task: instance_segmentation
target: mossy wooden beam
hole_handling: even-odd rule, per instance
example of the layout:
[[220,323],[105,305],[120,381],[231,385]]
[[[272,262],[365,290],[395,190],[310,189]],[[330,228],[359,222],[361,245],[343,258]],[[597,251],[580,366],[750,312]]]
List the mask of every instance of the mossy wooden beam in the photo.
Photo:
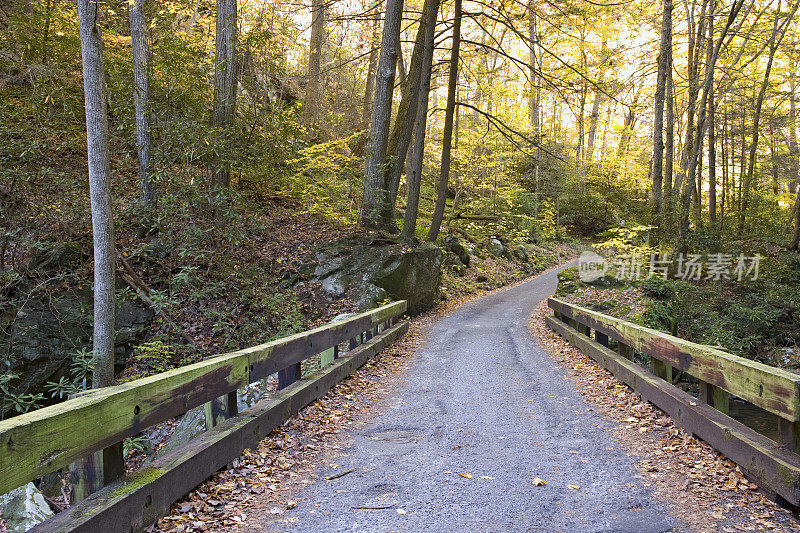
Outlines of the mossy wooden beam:
[[177,369],[120,385],[93,390],[70,400],[0,422],[0,495],[31,480],[63,467],[94,452],[115,444],[153,425],[178,415],[215,398],[226,394],[249,383],[247,355],[231,354],[213,358]]
[[547,303],[554,311],[569,319],[585,325],[635,349],[710,384],[723,389],[767,410],[791,421],[800,421],[800,375],[731,354],[715,348],[690,342],[665,333],[638,325],[556,299],[551,297]]
[[379,336],[340,357],[332,364],[315,372],[244,411],[238,416],[225,420],[180,448],[170,451],[147,468],[125,477],[90,496],[85,500],[32,529],[31,533],[54,532],[143,531],[167,512],[173,503],[241,454],[244,449],[256,447],[259,441],[304,407],[317,399],[408,330],[408,321],[402,321]]
[[250,348],[213,357],[197,363],[116,386],[93,390],[65,402],[0,422],[0,495],[94,452],[113,445],[150,427],[274,373],[372,328],[377,324],[404,313],[407,307],[406,301],[399,301],[345,320]]
[[629,361],[553,317],[547,317],[546,321],[549,327],[612,373],[616,377],[673,418],[675,424],[707,442],[736,463],[761,486],[775,492],[794,505],[800,505],[800,456],[787,450],[777,447],[775,442],[731,418],[707,404],[696,401],[693,396],[649,373],[636,363]]
[[312,355],[323,351],[357,336],[363,332],[372,330],[376,325],[390,318],[403,314],[407,309],[407,302],[403,300],[389,304],[380,308],[356,315],[348,319],[331,323],[311,330],[283,338],[237,352],[247,354],[250,359],[251,380],[263,379],[278,371],[286,369]]

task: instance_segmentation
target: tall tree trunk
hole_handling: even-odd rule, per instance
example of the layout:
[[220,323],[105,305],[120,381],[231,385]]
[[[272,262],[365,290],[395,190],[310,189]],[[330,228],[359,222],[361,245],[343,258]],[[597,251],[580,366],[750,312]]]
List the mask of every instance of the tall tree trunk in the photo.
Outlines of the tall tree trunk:
[[664,108],[666,93],[667,72],[669,68],[669,55],[672,43],[672,0],[664,0],[663,5],[661,40],[658,62],[657,80],[655,98],[653,137],[653,152],[652,185],[653,207],[657,239],[661,229],[663,210],[663,154],[664,150],[663,131]]
[[604,38],[602,42],[600,70],[595,90],[592,111],[590,116],[589,127],[585,157],[585,162],[588,166],[592,161],[594,148],[600,109],[600,105],[603,98],[603,87],[609,54],[607,47],[607,42]]
[[[112,386],[114,379],[115,310],[115,271],[116,257],[113,214],[110,187],[109,142],[106,93],[103,62],[102,42],[98,22],[98,4],[96,0],[77,0],[83,71],[89,181],[94,250],[93,370],[92,387]],[[97,490],[103,483],[120,474],[120,466],[122,462],[121,445],[94,454],[75,465],[71,478],[75,487],[74,500],[80,499]],[[107,468],[103,468],[107,458],[109,463]]]
[[537,22],[535,10],[535,0],[529,0],[527,8],[529,21],[529,73],[532,90],[529,100],[529,119],[534,138],[539,143],[539,111],[540,101],[538,76],[536,70],[537,61],[536,50],[536,45],[538,41],[537,30]]
[[403,5],[403,0],[387,0],[379,61],[376,73],[369,146],[365,164],[365,172],[362,221],[363,226],[369,229],[382,229],[382,216],[385,211],[385,205],[388,201],[388,192],[385,180],[385,168],[396,67],[399,50],[399,42]]
[[696,133],[693,138],[693,144],[690,148],[689,164],[687,172],[687,180],[682,197],[682,205],[681,222],[679,226],[678,247],[678,253],[688,253],[689,218],[692,196],[696,186],[696,171],[700,158],[700,148],[706,122],[707,103],[710,92],[713,91],[713,72],[723,43],[731,26],[746,0],[733,0],[727,20],[706,65],[705,79],[703,85]]
[[373,23],[368,66],[364,99],[364,104],[362,114],[362,120],[364,128],[369,127],[370,116],[372,112],[372,100],[375,79],[374,74],[377,63],[379,50],[378,45],[380,15],[382,3],[382,0],[375,9]]
[[431,86],[432,66],[437,9],[433,11],[432,17],[426,19],[423,60],[421,67],[421,77],[413,143],[410,150],[407,168],[407,204],[404,219],[402,237],[406,240],[410,240],[415,236],[418,213],[424,153],[430,90]]
[[717,189],[716,158],[716,123],[715,119],[716,109],[713,91],[709,96],[708,111],[708,150],[709,172],[709,220],[712,228],[716,228],[717,218]]
[[[416,38],[406,83],[402,88],[402,96],[396,115],[396,119],[389,138],[386,164],[387,174],[385,178],[389,193],[389,197],[383,214],[384,226],[387,230],[395,231],[394,215],[401,175],[404,168],[417,116],[426,50],[428,37],[432,43],[434,37],[433,33],[439,6],[439,0],[426,0],[424,4],[421,19]],[[428,28],[431,28],[429,36]]]
[[665,159],[663,169],[664,182],[663,183],[663,207],[662,211],[666,216],[666,220],[671,220],[673,191],[674,142],[675,101],[674,100],[672,70],[672,50],[667,51],[669,55],[666,75],[665,92],[666,108],[665,131]]
[[727,106],[725,106],[723,113],[721,152],[722,163],[722,179],[721,196],[719,208],[719,217],[718,230],[722,232],[724,220],[727,197],[727,192],[729,185],[729,154],[730,150],[728,141]]
[[128,4],[130,29],[132,42],[132,55],[134,79],[134,103],[135,111],[137,144],[142,201],[146,207],[151,208],[155,201],[155,190],[151,162],[151,127],[150,104],[150,46],[145,17],[145,0],[133,0]]
[[230,163],[232,148],[232,127],[235,119],[238,74],[237,53],[237,0],[217,0],[216,17],[216,34],[213,125],[221,132],[221,140],[220,155],[216,150],[213,164],[211,184],[217,186],[230,186]]
[[789,96],[790,104],[790,109],[789,126],[790,130],[789,153],[790,182],[789,189],[791,193],[795,193],[799,189],[798,185],[800,182],[800,165],[798,159],[800,155],[798,148],[796,124],[797,115],[796,92],[796,83],[795,72],[796,64],[792,62],[789,75],[790,81],[790,92]]
[[311,13],[312,18],[309,54],[308,80],[306,93],[307,115],[312,125],[316,125],[319,119],[320,107],[323,101],[324,76],[322,66],[322,60],[324,37],[325,15],[325,0],[312,0]]
[[795,202],[795,223],[793,237],[791,245],[791,250],[797,252],[800,244],[800,188],[799,186]]
[[456,95],[458,75],[459,52],[461,37],[462,0],[454,0],[454,21],[448,83],[448,94],[445,112],[445,122],[444,126],[442,155],[436,202],[431,224],[427,237],[428,241],[435,242],[438,236],[446,205],[447,191],[451,158],[451,149],[456,101]]
[[102,387],[113,383],[114,319],[115,313],[114,290],[116,254],[114,236],[114,226],[110,188],[109,142],[102,45],[97,19],[98,11],[97,2],[93,0],[78,0],[83,70],[90,191],[94,245],[94,325],[93,342],[95,362],[93,387]]
[[[759,137],[759,125],[761,113],[775,54],[795,13],[800,5],[796,1],[794,6],[783,23],[779,26],[778,22],[779,18],[776,14],[769,45],[769,55],[761,87],[757,98],[753,121],[752,136],[748,160],[747,173],[743,185],[742,208],[740,212],[737,230],[738,235],[743,234],[747,210],[749,206],[750,192],[753,182],[753,177]],[[781,4],[779,0],[777,11],[779,13]]]

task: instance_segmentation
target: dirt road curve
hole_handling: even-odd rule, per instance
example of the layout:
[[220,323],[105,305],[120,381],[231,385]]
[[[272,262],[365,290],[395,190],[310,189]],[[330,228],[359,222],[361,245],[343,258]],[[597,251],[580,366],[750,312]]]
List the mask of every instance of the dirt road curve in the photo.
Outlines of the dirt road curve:
[[[299,495],[298,504],[275,526],[297,531],[475,531],[656,532],[669,531],[678,524],[642,485],[638,472],[608,433],[609,424],[596,416],[530,334],[527,321],[536,304],[552,294],[557,282],[554,270],[523,284],[488,295],[454,311],[433,326],[428,339],[383,412],[352,435],[354,442],[332,469],[327,464],[319,474],[319,480]],[[351,470],[349,474],[328,481],[323,478]],[[548,483],[536,486],[534,476]]]

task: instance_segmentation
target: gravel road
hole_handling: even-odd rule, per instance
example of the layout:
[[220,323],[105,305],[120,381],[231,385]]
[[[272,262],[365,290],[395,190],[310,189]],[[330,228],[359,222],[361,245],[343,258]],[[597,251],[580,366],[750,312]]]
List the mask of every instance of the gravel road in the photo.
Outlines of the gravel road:
[[[668,532],[679,525],[642,484],[639,472],[609,434],[610,423],[598,417],[530,334],[527,321],[535,306],[553,293],[557,280],[553,270],[518,286],[487,295],[453,311],[432,326],[428,339],[382,410],[382,414],[352,433],[353,443],[336,462],[338,468],[322,467],[318,480],[299,495],[297,507],[287,512],[278,526],[296,531],[473,531]],[[353,469],[350,474],[328,481],[323,478]],[[537,487],[532,481],[535,476],[548,483]]]

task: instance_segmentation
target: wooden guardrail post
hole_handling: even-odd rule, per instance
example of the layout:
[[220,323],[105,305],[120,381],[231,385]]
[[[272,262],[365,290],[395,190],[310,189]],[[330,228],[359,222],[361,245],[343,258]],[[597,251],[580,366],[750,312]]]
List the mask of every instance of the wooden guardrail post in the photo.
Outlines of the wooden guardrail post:
[[81,460],[73,462],[70,466],[70,503],[77,503],[123,475],[125,471],[123,452],[123,443],[119,442],[92,454]]
[[302,362],[298,362],[278,372],[278,390],[282,389],[288,386],[302,378]]
[[595,330],[595,339],[598,343],[607,348],[609,347],[609,337],[605,334],[597,330]]
[[672,383],[673,375],[672,366],[668,365],[652,356],[650,358],[650,369],[653,374],[669,383]]
[[781,417],[779,420],[779,436],[780,442],[786,446],[790,450],[796,453],[800,453],[800,422],[796,422],[785,419]]
[[620,355],[625,358],[632,361],[634,360],[634,352],[633,347],[629,345],[622,342],[618,342],[617,350]]
[[698,399],[704,403],[712,406],[719,411],[725,414],[729,414],[729,404],[730,394],[725,390],[701,380],[699,380],[699,392]]
[[236,389],[226,395],[217,398],[204,404],[204,410],[207,430],[213,428],[220,422],[237,415],[238,413],[238,395]]

